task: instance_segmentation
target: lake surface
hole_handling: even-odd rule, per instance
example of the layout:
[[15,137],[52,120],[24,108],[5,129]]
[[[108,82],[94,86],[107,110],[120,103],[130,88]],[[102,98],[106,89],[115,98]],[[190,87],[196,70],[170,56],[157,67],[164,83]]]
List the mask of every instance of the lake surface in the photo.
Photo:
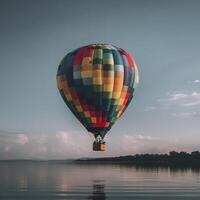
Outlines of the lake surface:
[[112,200],[117,199],[158,200],[170,199],[193,200],[200,200],[200,169],[194,169],[146,168],[141,167],[113,165],[72,164],[40,162],[27,162],[0,162],[0,199],[4,200],[13,199],[66,199],[82,199],[103,200],[108,199]]

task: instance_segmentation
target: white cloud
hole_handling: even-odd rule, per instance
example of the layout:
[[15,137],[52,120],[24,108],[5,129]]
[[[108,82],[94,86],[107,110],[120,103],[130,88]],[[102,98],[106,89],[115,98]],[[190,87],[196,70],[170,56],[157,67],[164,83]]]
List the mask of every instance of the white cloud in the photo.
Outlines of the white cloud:
[[[172,141],[161,138],[155,137],[150,135],[140,134],[132,134],[132,132],[127,133],[119,135],[109,134],[105,137],[106,145],[106,152],[94,152],[92,149],[92,144],[94,140],[93,136],[86,133],[86,132],[63,131],[59,131],[55,133],[32,133],[24,134],[26,133],[8,134],[4,133],[4,135],[0,134],[0,159],[15,159],[19,158],[30,159],[65,159],[70,158],[91,157],[114,156],[135,154],[138,153],[166,153],[172,150],[181,150],[190,149],[194,148],[194,142],[188,145],[188,141],[176,140],[178,141]],[[8,138],[5,140],[1,140],[1,138]],[[13,142],[13,141],[17,139],[17,142]],[[27,143],[29,145],[22,145]]]
[[17,142],[22,145],[23,145],[29,142],[29,139],[27,135],[23,134],[18,134],[17,137]]
[[176,113],[172,113],[172,116],[184,118],[191,117],[200,117],[200,112],[199,112],[193,111],[195,112],[184,112]]
[[10,147],[9,146],[5,146],[4,149],[4,151],[8,152],[10,149]]
[[[73,132],[59,131],[55,133],[19,133],[3,131],[0,131],[0,159],[17,159],[21,158],[30,159],[61,159],[79,157],[84,157],[84,155],[90,155],[92,152],[92,143],[94,139],[92,135],[91,139],[85,131],[81,132]],[[27,144],[29,145],[24,145]]]
[[148,111],[146,112],[156,110],[156,107],[154,106],[147,106],[145,109],[145,111]]
[[200,105],[200,93],[196,92],[191,92],[193,93],[172,93],[174,94],[169,93],[167,98],[163,99],[159,99],[156,101],[169,105],[167,106],[171,105],[175,105],[185,107],[196,106]]
[[197,79],[192,82],[194,83],[200,83],[200,80]]
[[187,98],[189,96],[187,94],[181,93],[177,93],[173,94],[169,94],[170,96],[168,100],[171,101],[175,101]]
[[54,153],[58,153],[63,156],[67,156],[65,155],[72,156],[78,156],[76,155],[84,156],[84,154],[88,154],[90,151],[92,146],[91,146],[94,139],[94,138],[92,135],[91,138],[90,138],[88,133],[83,132],[73,132],[75,131],[69,132],[63,131],[59,131],[55,134],[55,138],[57,139],[54,140],[55,146],[59,146],[59,148],[54,148]]
[[160,138],[154,137],[147,135],[140,135],[142,134],[134,135],[126,134],[121,136],[121,142],[117,145],[122,146],[122,150],[123,154],[127,154],[146,153],[154,153],[165,152],[166,150],[167,149],[163,148],[163,145],[160,145],[162,140]]
[[131,135],[124,135],[122,141],[122,145],[124,146],[123,150],[123,154],[127,155],[141,153],[167,153],[173,150],[178,151],[187,151],[189,152],[195,150],[198,146],[198,149],[200,145],[198,142],[194,142],[195,140],[196,139],[181,138],[171,139],[167,139],[149,136],[141,135],[135,135],[137,136]]
[[46,157],[47,155],[45,154],[49,153],[46,151],[48,151],[47,147],[43,146],[35,146],[37,147],[30,150],[30,156],[29,154],[30,158],[34,158],[39,159],[37,158],[41,159]]
[[132,136],[136,139],[141,140],[157,140],[158,138],[147,135],[143,135],[139,134],[135,136]]

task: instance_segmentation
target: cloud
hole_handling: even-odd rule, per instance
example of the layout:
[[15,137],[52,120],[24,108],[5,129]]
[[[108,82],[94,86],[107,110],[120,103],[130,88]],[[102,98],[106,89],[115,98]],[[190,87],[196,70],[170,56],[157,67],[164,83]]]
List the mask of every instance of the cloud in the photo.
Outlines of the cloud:
[[158,140],[158,138],[157,137],[153,137],[148,135],[143,135],[139,134],[135,136],[133,136],[133,137],[138,140]]
[[169,93],[167,98],[163,99],[159,99],[156,101],[161,102],[167,104],[168,106],[173,105],[185,107],[197,106],[200,105],[200,93],[196,92],[191,92],[193,93],[172,93],[174,94]]
[[29,140],[27,135],[23,134],[17,134],[17,142],[22,145],[23,145],[27,143],[28,143]]
[[4,151],[8,152],[10,149],[10,147],[9,146],[5,146],[4,149]]
[[172,150],[194,150],[194,141],[190,143],[182,140],[172,141],[165,139],[143,134],[140,133],[135,135],[130,132],[119,135],[112,135],[108,134],[105,139],[106,141],[106,152],[94,152],[92,149],[92,144],[94,140],[93,136],[85,132],[65,131],[58,131],[55,133],[25,133],[9,134],[5,132],[0,134],[0,159],[66,159],[70,158],[91,157],[111,156],[115,156],[142,153],[166,153]]
[[24,133],[5,131],[0,131],[0,159],[22,159],[20,158],[27,159],[61,159],[77,157],[90,153],[93,140],[89,138],[88,134],[85,134],[77,132],[73,132],[59,131],[55,133]]
[[192,82],[194,83],[200,83],[200,80],[197,79]]
[[168,139],[161,138],[143,135],[135,135],[137,136],[131,135],[124,135],[122,141],[123,147],[124,145],[123,153],[126,155],[130,154],[145,153],[168,153],[173,150],[178,151],[186,151],[191,152],[200,147],[200,143],[195,142],[194,143],[195,139],[182,138]]
[[188,81],[188,84],[191,84],[189,85],[194,84],[199,84],[200,83],[200,79],[196,79]]
[[29,142],[29,139],[27,134],[16,132],[4,131],[0,130],[0,137],[2,142],[6,143],[10,143],[18,145],[24,145]]
[[156,107],[154,106],[147,106],[145,109],[145,111],[148,111],[146,112],[156,110]]
[[37,148],[33,148],[30,152],[30,158],[34,158],[39,159],[45,158],[48,152],[46,151],[48,151],[47,147],[43,146],[37,146]]
[[172,116],[184,118],[191,117],[200,117],[200,112],[195,111],[193,112],[186,112],[176,113],[172,113]]
[[157,138],[159,137],[154,137],[147,135],[140,135],[142,134],[135,135],[125,134],[121,139],[123,148],[122,149],[124,154],[131,154],[132,151],[132,154],[139,153],[147,153],[149,152],[154,153],[165,152],[166,150],[167,149],[163,148],[163,145],[160,145],[162,140],[163,139]]
[[[71,157],[84,156],[84,154],[89,154],[91,150],[93,140],[94,140],[93,136],[86,133],[72,131],[72,132],[63,131],[59,131],[55,133],[55,136],[51,136],[54,138],[54,145],[57,146],[57,147],[53,149],[53,150],[55,154],[59,154],[63,157],[67,157],[65,156]],[[58,147],[60,148],[57,148]]]

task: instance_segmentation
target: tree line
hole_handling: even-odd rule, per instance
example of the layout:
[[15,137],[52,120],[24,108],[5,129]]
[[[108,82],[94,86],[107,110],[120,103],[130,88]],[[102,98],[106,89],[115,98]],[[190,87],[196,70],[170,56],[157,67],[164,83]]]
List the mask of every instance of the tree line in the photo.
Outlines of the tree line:
[[93,163],[104,164],[108,163],[119,164],[126,164],[145,165],[151,165],[162,166],[160,165],[167,166],[176,166],[174,165],[181,166],[199,166],[200,168],[200,152],[198,151],[194,151],[190,153],[182,151],[180,152],[174,151],[170,151],[169,154],[147,154],[149,153],[144,154],[140,154],[130,155],[115,157],[107,157],[97,158],[81,159],[77,160],[77,162],[82,163]]

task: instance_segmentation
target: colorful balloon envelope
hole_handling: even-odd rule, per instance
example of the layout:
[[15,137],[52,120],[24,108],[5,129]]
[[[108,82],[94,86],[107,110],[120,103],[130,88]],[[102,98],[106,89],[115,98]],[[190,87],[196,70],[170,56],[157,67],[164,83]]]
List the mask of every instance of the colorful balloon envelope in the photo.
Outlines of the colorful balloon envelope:
[[87,130],[92,133],[97,138],[103,139],[106,134],[111,128],[116,121],[126,109],[133,97],[133,94],[139,81],[138,70],[135,62],[132,56],[127,51],[109,44],[92,44],[77,49],[67,54],[60,63],[57,73],[57,86],[64,101],[71,111]]

